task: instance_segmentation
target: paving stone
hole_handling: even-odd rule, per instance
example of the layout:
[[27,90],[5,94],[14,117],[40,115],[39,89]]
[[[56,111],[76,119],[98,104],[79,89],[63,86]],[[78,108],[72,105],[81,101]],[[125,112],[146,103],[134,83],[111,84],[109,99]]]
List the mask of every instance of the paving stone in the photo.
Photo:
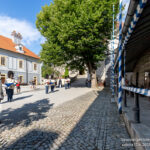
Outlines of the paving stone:
[[[6,119],[0,126],[0,149],[5,150],[16,150],[20,149],[27,150],[76,150],[95,150],[97,146],[97,150],[128,150],[126,149],[134,150],[134,147],[122,147],[123,141],[121,141],[121,138],[126,139],[130,139],[121,116],[118,113],[116,105],[111,103],[110,102],[111,95],[108,89],[104,89],[103,91],[100,91],[98,97],[97,93],[92,91],[70,101],[64,101],[64,103],[52,108],[50,107],[51,103],[46,101],[34,102],[25,104],[26,106],[18,108],[9,109],[9,113],[10,112],[6,118],[3,116],[4,119]],[[16,114],[13,114],[13,111],[16,111]],[[40,92],[36,95],[40,96]],[[11,118],[14,117],[14,120]]]

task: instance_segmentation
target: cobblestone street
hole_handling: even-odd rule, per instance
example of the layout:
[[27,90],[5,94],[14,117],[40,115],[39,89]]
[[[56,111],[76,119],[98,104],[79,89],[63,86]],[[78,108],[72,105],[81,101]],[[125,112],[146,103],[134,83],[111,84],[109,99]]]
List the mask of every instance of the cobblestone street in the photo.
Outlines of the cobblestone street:
[[[133,147],[129,146],[129,147],[122,146],[122,144],[132,144],[130,143],[125,143],[120,139],[129,139],[129,137],[124,124],[122,120],[117,111],[116,104],[110,104],[110,95],[109,90],[105,89],[99,92],[95,91],[89,91],[83,95],[80,95],[72,100],[69,100],[62,102],[54,107],[54,103],[51,102],[48,98],[42,99],[38,99],[35,96],[26,98],[29,99],[37,99],[36,101],[29,102],[23,105],[23,107],[20,103],[19,107],[13,106],[13,109],[10,108],[2,110],[1,115],[2,124],[0,124],[0,149],[3,150],[133,150]],[[30,93],[27,94],[30,95]]]

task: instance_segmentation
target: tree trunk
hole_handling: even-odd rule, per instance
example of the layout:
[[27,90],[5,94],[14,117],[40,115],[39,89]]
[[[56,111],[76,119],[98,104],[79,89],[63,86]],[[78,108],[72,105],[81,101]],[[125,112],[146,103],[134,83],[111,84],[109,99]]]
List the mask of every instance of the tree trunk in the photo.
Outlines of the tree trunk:
[[88,70],[90,75],[91,81],[91,88],[97,88],[97,83],[96,72],[92,67],[91,63],[89,62],[88,66]]
[[97,88],[97,84],[96,71],[93,71],[91,81],[91,87],[93,88]]

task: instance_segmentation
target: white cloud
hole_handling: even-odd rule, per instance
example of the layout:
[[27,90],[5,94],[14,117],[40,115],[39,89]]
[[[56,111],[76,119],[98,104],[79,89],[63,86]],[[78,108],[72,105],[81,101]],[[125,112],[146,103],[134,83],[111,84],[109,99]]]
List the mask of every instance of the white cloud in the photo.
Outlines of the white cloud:
[[23,20],[19,20],[15,18],[12,18],[8,16],[0,15],[0,35],[1,35],[11,38],[11,33],[14,29],[16,32],[20,32],[23,38],[23,44],[26,45],[30,45],[35,43],[33,42],[38,42],[39,40],[39,44],[44,41],[44,37],[42,37],[40,33],[38,31],[32,24],[27,21]]

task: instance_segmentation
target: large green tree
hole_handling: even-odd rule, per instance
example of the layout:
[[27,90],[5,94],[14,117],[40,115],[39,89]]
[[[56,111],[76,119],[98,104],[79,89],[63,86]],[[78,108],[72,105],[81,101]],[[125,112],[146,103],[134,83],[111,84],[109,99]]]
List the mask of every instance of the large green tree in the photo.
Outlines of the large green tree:
[[42,69],[42,77],[44,77],[44,79],[47,75],[51,76],[52,75],[58,77],[60,76],[60,72],[55,69],[56,68],[46,64],[43,64]]
[[[94,79],[96,78],[95,70],[96,70],[98,62],[104,59],[107,48],[108,40],[110,36],[112,28],[112,13],[112,7],[114,3],[117,8],[118,4],[118,0],[55,0],[49,6],[45,5],[37,16],[36,26],[41,33],[46,39],[45,43],[43,45],[42,43],[41,59],[44,63],[49,64],[53,64],[58,65],[67,64],[68,67],[78,69],[88,68],[88,70],[92,78],[92,84],[94,87],[96,83]],[[117,10],[116,8],[115,13],[117,15]]]

